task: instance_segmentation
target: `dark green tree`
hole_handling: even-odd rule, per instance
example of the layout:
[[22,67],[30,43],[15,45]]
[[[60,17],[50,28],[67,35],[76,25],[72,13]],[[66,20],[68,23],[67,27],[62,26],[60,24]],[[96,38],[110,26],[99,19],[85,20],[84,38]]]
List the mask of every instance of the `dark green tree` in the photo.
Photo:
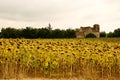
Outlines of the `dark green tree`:
[[10,28],[2,28],[1,33],[1,37],[4,38],[18,38],[22,35],[21,34],[20,30],[19,30],[12,28],[8,27]]
[[52,29],[50,22],[47,28],[50,32]]
[[52,38],[63,38],[63,34],[61,30],[60,29],[56,29],[54,30],[53,30],[51,34],[52,34]]
[[113,32],[109,32],[107,35],[108,38],[110,38],[114,37],[114,33]]
[[26,29],[22,29],[22,34],[21,32],[22,36],[22,37],[27,38],[37,38],[37,29],[29,27],[24,28]]
[[106,35],[106,32],[100,32],[100,37],[102,38],[106,37],[107,33]]
[[0,36],[2,38],[31,38],[29,39],[38,38],[75,38],[76,37],[75,34],[76,33],[75,30],[71,29],[63,30],[58,29],[52,30],[51,26],[49,23],[49,27],[43,28],[37,28],[39,29],[36,28],[28,27],[21,29],[9,28],[11,27],[7,28],[2,28]]
[[76,35],[76,31],[71,29],[67,29],[65,35],[66,38],[75,38],[76,37],[75,33]]
[[114,31],[114,37],[120,37],[120,28],[116,29]]

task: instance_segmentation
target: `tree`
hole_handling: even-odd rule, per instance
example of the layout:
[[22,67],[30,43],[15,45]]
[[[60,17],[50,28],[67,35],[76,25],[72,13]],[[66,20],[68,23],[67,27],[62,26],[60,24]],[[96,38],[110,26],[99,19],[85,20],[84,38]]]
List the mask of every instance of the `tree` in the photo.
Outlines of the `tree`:
[[37,38],[37,29],[29,27],[24,28],[26,29],[22,29],[22,34],[21,32],[22,36],[22,37],[27,38]]
[[76,31],[71,29],[67,29],[65,35],[66,38],[75,38],[76,37],[75,33],[76,35]]
[[37,34],[38,38],[49,38],[50,36],[49,37],[50,33],[50,30],[49,32],[48,28],[40,28],[37,30]]
[[116,29],[114,31],[114,37],[120,37],[120,28]]
[[2,28],[1,33],[1,37],[4,38],[19,38],[20,36],[20,30],[16,30],[18,29],[7,27],[9,28]]
[[86,38],[95,38],[97,37],[93,34],[91,33],[87,35],[86,34]]
[[1,31],[0,34],[0,39],[2,36],[1,35]]
[[100,37],[103,37],[101,38],[106,37],[106,32],[100,32]]
[[63,35],[61,30],[60,29],[56,29],[52,31],[52,38],[63,38]]
[[109,32],[107,35],[108,38],[110,38],[114,37],[114,33],[113,32]]
[[52,29],[51,24],[49,23],[47,28],[50,32]]

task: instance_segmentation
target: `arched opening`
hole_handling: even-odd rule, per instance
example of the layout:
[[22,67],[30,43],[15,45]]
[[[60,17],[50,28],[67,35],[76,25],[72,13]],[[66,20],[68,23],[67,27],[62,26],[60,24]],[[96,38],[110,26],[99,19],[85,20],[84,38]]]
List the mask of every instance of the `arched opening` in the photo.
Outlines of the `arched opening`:
[[96,36],[92,33],[88,33],[90,34],[87,34],[85,38],[96,38]]

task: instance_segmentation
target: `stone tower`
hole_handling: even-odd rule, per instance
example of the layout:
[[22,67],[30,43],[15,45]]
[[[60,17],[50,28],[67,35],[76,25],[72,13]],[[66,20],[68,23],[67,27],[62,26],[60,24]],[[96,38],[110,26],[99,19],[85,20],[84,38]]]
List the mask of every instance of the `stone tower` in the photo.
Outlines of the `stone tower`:
[[98,32],[99,32],[100,27],[99,24],[94,24],[93,27],[97,33]]

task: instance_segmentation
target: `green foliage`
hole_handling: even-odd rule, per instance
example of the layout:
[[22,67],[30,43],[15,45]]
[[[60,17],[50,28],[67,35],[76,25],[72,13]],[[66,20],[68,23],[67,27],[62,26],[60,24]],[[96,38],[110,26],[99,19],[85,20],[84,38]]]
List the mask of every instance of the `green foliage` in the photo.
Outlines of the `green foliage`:
[[45,28],[38,28],[38,29],[30,27],[26,27],[25,29],[21,29],[9,28],[11,27],[7,28],[2,28],[0,35],[1,38],[26,38],[30,39],[37,38],[75,38],[76,37],[75,34],[75,30],[70,29],[64,30],[57,29],[53,30],[52,29],[50,23],[49,26]]
[[107,35],[107,37],[111,38],[114,37],[114,33],[113,32],[109,32]]
[[100,32],[100,37],[103,37],[101,38],[106,37],[106,32]]
[[95,38],[97,37],[93,34],[91,33],[87,35],[86,34],[86,38]]
[[120,37],[120,28],[116,29],[114,31],[114,36],[116,37]]
[[1,37],[4,38],[16,38],[21,36],[20,30],[19,29],[11,28],[10,27],[8,28],[4,29],[6,28],[2,28],[1,33]]
[[107,35],[107,37],[111,37],[109,38],[116,37],[120,37],[120,28],[116,29],[115,28],[114,32],[109,32]]

